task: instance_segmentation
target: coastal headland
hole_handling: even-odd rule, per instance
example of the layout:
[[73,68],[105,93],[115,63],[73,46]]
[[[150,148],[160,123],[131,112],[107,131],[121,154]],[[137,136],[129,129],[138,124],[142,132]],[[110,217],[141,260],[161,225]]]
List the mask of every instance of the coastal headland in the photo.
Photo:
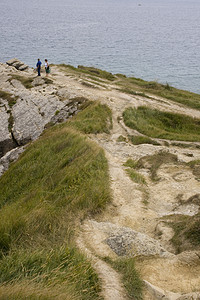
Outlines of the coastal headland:
[[200,95],[173,88],[166,83],[150,82],[120,74],[113,74],[93,67],[62,65],[51,65],[51,73],[46,77],[44,70],[39,77],[35,70],[25,65],[17,59],[12,59],[5,64],[0,62],[0,255],[1,262],[0,279],[0,299],[92,299],[120,300],[127,299],[166,299],[170,300],[200,299],[200,112]]

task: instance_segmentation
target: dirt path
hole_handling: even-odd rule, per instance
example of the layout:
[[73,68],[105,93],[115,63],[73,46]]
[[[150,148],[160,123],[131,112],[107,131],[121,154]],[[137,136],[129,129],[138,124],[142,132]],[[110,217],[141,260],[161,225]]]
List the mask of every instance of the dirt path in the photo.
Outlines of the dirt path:
[[[78,81],[72,76],[65,77],[61,71],[55,69],[54,75],[60,90],[64,89],[72,96],[84,96],[93,100],[99,100],[107,105],[112,109],[113,117],[113,129],[109,136],[105,134],[90,137],[104,149],[109,163],[109,167],[113,200],[104,213],[95,220],[88,220],[83,224],[81,234],[77,242],[80,248],[87,253],[94,263],[95,268],[103,282],[103,293],[104,299],[127,299],[120,280],[120,276],[100,258],[107,256],[112,258],[130,255],[130,244],[135,246],[132,255],[136,257],[137,267],[146,283],[144,295],[144,300],[157,299],[200,299],[200,258],[199,251],[186,251],[176,256],[174,247],[170,241],[174,234],[173,230],[163,222],[163,216],[179,214],[193,216],[199,211],[199,206],[191,203],[184,204],[179,202],[180,194],[184,201],[200,193],[200,186],[191,169],[182,163],[200,158],[200,149],[195,149],[149,145],[145,144],[135,146],[127,142],[119,142],[117,137],[122,136],[126,138],[130,131],[120,120],[125,107],[137,107],[141,105],[145,105],[162,110],[181,113],[200,118],[200,112],[177,104],[171,101],[157,97],[152,99],[124,94],[114,89],[114,85],[105,84],[108,88],[91,88],[83,86],[81,77]],[[157,172],[161,180],[155,183],[150,180],[149,168],[144,168],[139,172],[146,178],[147,186],[135,183],[129,178],[123,165],[128,158],[137,159],[157,153],[162,150],[176,155],[180,164],[172,162],[162,165]]]

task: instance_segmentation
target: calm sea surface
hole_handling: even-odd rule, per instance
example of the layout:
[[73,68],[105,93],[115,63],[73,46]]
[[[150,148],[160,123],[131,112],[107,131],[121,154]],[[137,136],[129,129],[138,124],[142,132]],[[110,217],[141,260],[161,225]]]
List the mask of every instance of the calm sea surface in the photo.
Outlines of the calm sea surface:
[[0,0],[0,61],[4,62],[10,58],[17,57],[29,65],[34,67],[38,56],[43,62],[46,57],[53,63],[64,63],[76,66],[80,64],[88,66],[95,66],[116,73],[121,73],[149,80],[155,80],[185,89],[200,93],[200,0],[95,0]]

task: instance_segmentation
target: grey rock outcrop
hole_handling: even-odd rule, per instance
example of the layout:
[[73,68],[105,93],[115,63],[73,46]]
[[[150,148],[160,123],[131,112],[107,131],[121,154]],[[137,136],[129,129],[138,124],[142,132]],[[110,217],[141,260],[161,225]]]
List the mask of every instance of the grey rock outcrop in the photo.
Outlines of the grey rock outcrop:
[[86,98],[82,97],[77,97],[68,101],[67,102],[63,108],[59,111],[57,111],[55,115],[51,118],[50,123],[54,124],[64,122],[73,115],[77,113],[80,109],[81,106],[88,101]]
[[155,300],[200,300],[200,293],[196,292],[182,295],[178,293],[173,293],[162,289],[153,285],[147,281],[144,280],[144,282],[145,286]]
[[29,92],[23,91],[20,96],[16,104],[13,106],[12,113],[14,121],[14,124],[12,129],[13,135],[19,146],[20,145],[25,145],[28,141],[37,139],[44,129],[46,124],[50,122],[51,118],[55,115],[56,111],[61,109],[66,105],[57,98],[58,97],[52,96],[48,96],[48,97],[35,93],[30,94]]
[[23,147],[18,147],[14,149],[13,149],[5,154],[0,160],[0,176],[4,174],[3,173],[7,170],[8,170],[9,166],[10,163],[16,161],[21,153],[26,149]]
[[[65,88],[64,97],[59,94],[60,87],[52,86],[53,80],[45,80],[45,78],[38,78],[30,68],[28,73],[24,73],[22,77],[19,70],[25,66],[17,59],[13,59],[4,64],[0,63],[0,82],[1,86],[0,91],[0,146],[0,176],[8,168],[9,162],[13,160],[13,155],[21,151],[19,147],[25,145],[30,141],[37,139],[49,123],[54,124],[66,121],[71,116],[79,111],[81,107],[87,100],[85,97],[75,97],[71,100]],[[27,88],[24,83],[26,80],[31,83],[32,87]],[[9,151],[16,148],[16,151],[10,152]],[[9,152],[7,157],[5,154]]]
[[9,120],[10,116],[8,112],[7,114],[7,110],[4,105],[0,105],[0,157],[1,157],[7,152],[13,148],[16,147],[16,144],[12,137],[11,133],[9,131]]
[[18,70],[23,71],[27,70],[29,68],[28,65],[25,64],[19,60],[15,58],[11,59],[6,62],[9,66],[13,66],[14,67]]

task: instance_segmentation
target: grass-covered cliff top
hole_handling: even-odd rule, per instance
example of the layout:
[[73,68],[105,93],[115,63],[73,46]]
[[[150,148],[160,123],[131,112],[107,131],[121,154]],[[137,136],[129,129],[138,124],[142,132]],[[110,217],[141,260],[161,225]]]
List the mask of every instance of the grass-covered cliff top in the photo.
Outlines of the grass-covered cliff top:
[[108,172],[108,167],[103,150],[86,138],[80,131],[89,133],[109,131],[111,124],[111,112],[107,107],[100,104],[91,103],[86,109],[70,121],[64,124],[47,129],[39,139],[28,147],[19,160],[11,166],[9,170],[3,175],[0,181],[0,189],[1,193],[0,200],[0,251],[1,261],[0,280],[1,284],[0,293],[4,299],[55,299],[59,294],[59,299],[100,299],[99,293],[100,289],[98,279],[89,262],[75,247],[74,241],[78,224],[88,216],[92,216],[100,212],[111,199]]
[[122,74],[113,74],[93,67],[89,67],[79,66],[76,68],[70,65],[60,64],[59,66],[64,72],[64,70],[69,74],[70,72],[79,75],[83,74],[88,75],[91,80],[97,81],[103,83],[104,79],[105,80],[109,81],[117,85],[120,91],[132,95],[139,95],[149,97],[153,97],[153,95],[165,98],[173,101],[188,107],[200,110],[200,95],[198,94],[183,90],[178,89],[171,86],[168,83],[164,84],[159,83],[156,81],[149,82],[138,78],[131,77],[127,77]]

